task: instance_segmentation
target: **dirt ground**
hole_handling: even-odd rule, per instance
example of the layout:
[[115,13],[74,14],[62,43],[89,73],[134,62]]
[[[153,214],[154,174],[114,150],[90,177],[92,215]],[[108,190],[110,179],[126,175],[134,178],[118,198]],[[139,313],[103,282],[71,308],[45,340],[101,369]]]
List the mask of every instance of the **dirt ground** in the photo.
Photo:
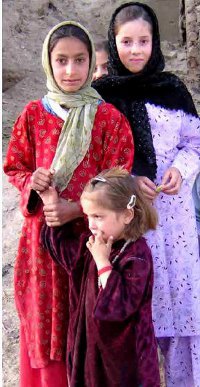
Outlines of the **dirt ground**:
[[[9,0],[3,0],[3,6],[3,158],[4,160],[7,145],[13,123],[25,104],[31,99],[40,98],[45,92],[45,82],[40,63],[42,42],[48,30],[57,23],[67,17],[82,21],[88,14],[88,7],[92,4],[91,11],[94,18],[96,17],[99,22],[98,26],[92,30],[97,35],[102,36],[102,32],[105,27],[103,22],[106,8],[100,13],[101,2],[81,1],[83,8],[80,10],[80,2],[76,2],[76,6],[71,2],[67,2],[67,10],[64,17],[62,13],[63,1],[47,1],[43,0],[31,2],[20,0],[16,2]],[[19,200],[19,195],[16,189],[9,184],[4,173],[2,178],[3,190],[2,221],[3,229],[2,233],[3,263],[3,373],[4,387],[16,387],[18,383],[19,336],[18,327],[18,318],[15,310],[13,292],[13,268],[22,221],[22,216],[18,208]],[[187,81],[186,61],[185,50],[177,44],[165,41],[162,43],[167,63],[167,67]],[[191,92],[200,113],[200,96],[194,86]],[[116,0],[115,7],[121,2]]]

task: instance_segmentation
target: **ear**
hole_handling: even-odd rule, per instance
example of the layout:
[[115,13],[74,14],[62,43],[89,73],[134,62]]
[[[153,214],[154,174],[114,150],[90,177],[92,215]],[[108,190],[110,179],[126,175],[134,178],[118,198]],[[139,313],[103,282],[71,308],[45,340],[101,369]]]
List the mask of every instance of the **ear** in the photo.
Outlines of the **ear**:
[[130,223],[134,217],[134,209],[132,208],[130,209],[126,209],[124,215],[124,222],[126,225]]

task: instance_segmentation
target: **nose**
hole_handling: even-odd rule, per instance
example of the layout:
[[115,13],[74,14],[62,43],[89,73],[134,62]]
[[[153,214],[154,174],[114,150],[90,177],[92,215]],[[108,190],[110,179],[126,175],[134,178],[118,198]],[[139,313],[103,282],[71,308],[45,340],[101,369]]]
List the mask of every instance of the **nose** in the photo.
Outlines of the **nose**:
[[94,74],[94,80],[95,80],[101,77],[102,75],[102,71],[101,70],[97,70]]
[[139,52],[139,45],[137,43],[133,43],[131,47],[131,53],[133,53],[134,54]]
[[74,63],[69,61],[66,66],[65,70],[67,75],[71,75],[75,72],[75,68]]
[[95,230],[96,228],[96,224],[95,219],[91,218],[88,218],[89,228],[91,230]]
[[99,65],[94,73],[93,78],[93,80],[96,80],[102,76],[108,74],[108,71],[101,65]]

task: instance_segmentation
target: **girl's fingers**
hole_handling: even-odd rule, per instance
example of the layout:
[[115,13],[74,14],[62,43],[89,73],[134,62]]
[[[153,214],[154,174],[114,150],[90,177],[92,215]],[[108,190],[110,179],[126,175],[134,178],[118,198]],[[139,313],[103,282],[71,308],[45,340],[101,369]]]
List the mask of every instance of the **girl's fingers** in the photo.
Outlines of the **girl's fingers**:
[[47,214],[50,213],[55,214],[53,215],[58,216],[58,209],[57,202],[58,204],[57,200],[56,202],[44,205],[43,210],[43,212]]
[[180,176],[173,176],[167,184],[163,185],[163,192],[166,192],[168,190],[176,189],[179,185],[181,181],[182,180],[178,177]]
[[49,185],[47,184],[40,184],[36,183],[38,184],[33,184],[32,183],[31,188],[36,191],[42,192],[48,189]]
[[88,240],[90,244],[94,243],[94,236],[92,234],[89,238],[89,240]]
[[172,194],[177,194],[180,190],[182,182],[182,178],[181,175],[179,175],[173,185],[173,181],[175,180],[172,180],[171,184],[166,185],[163,189],[163,191],[165,194],[174,195]]
[[44,205],[53,204],[57,202],[58,202],[59,198],[59,196],[55,188],[54,188],[50,186],[49,187],[48,189],[41,193],[41,197],[44,203]]
[[113,241],[113,236],[110,236],[108,239],[107,243],[107,247],[111,249]]
[[88,240],[86,243],[86,246],[91,253],[92,246],[92,243]]
[[52,221],[51,222],[46,220],[45,219],[47,226],[52,227],[57,227],[62,225],[60,222]]
[[53,171],[47,170],[43,168],[38,168],[37,170],[33,172],[31,180],[32,184],[32,189],[40,191],[47,189],[51,183],[52,178],[54,173]]
[[164,185],[163,189],[170,189],[176,185],[178,183],[176,182],[182,181],[182,178],[179,170],[175,167],[170,167],[164,174],[161,185]]
[[40,190],[41,191],[49,188],[50,183],[50,179],[44,180],[40,178],[34,179],[33,177],[32,182],[32,189],[36,190]]
[[47,222],[53,222],[56,223],[54,222],[59,223],[60,222],[59,218],[54,216],[45,216],[46,223]]
[[91,235],[86,243],[87,248],[88,248],[90,251],[94,242],[94,237],[95,236]]
[[103,239],[103,236],[102,231],[98,230],[96,235],[95,240],[101,243],[105,243]]

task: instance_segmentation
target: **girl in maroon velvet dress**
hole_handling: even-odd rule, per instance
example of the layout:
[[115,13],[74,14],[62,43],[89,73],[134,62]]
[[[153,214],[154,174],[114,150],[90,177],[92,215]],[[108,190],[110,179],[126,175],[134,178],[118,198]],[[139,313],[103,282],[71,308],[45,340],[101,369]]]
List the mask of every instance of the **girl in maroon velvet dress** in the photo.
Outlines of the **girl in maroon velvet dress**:
[[[150,229],[155,229],[157,221],[155,210],[146,201],[138,188],[136,179],[120,168],[116,168],[102,172],[91,180],[86,186],[81,196],[81,202],[84,212],[88,219],[90,234],[83,234],[78,241],[69,224],[61,228],[44,227],[42,233],[43,243],[49,251],[55,262],[59,263],[69,274],[70,292],[70,320],[68,333],[67,354],[66,358],[68,375],[71,387],[159,387],[160,383],[157,348],[152,321],[151,304],[152,297],[153,275],[152,258],[151,253],[142,234]],[[43,200],[56,202],[58,193],[53,188],[43,194]]]
[[[58,226],[74,219],[73,224],[75,234],[79,237],[85,226],[80,209],[79,201],[83,188],[89,179],[104,169],[121,164],[130,170],[133,160],[134,149],[131,130],[125,117],[113,106],[104,102],[96,91],[90,87],[95,64],[95,50],[87,30],[78,23],[66,21],[55,26],[48,34],[45,40],[42,53],[43,65],[47,78],[48,93],[40,100],[29,102],[15,122],[3,170],[9,177],[9,181],[21,191],[21,208],[25,218],[19,244],[15,268],[15,298],[21,324],[20,335],[20,387],[67,387],[65,362],[66,344],[66,336],[68,321],[68,276],[62,268],[55,265],[48,253],[43,249],[39,239],[41,228],[45,220],[53,226]],[[59,198],[55,204],[43,206],[39,194],[51,184],[52,179],[59,193]]]

